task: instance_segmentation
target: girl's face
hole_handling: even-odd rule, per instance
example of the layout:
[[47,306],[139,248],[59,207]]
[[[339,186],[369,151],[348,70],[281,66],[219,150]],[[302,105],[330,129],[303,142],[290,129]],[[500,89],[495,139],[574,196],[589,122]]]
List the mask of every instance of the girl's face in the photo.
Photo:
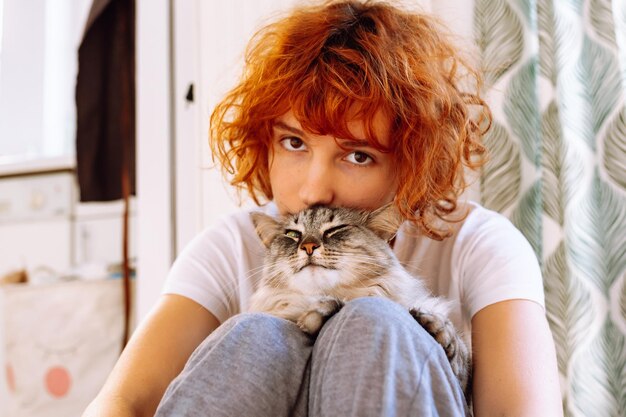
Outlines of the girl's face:
[[[375,209],[393,200],[397,190],[397,184],[393,167],[393,158],[391,154],[378,151],[367,143],[365,135],[366,131],[363,122],[355,121],[347,124],[353,136],[364,140],[337,139],[345,149],[338,145],[332,136],[322,136],[303,131],[301,125],[290,111],[277,119],[273,131],[273,135],[269,157],[269,174],[274,200],[282,214],[293,213],[317,204],[365,209]],[[383,145],[388,145],[390,128],[388,120],[380,112],[374,120],[374,129]]]

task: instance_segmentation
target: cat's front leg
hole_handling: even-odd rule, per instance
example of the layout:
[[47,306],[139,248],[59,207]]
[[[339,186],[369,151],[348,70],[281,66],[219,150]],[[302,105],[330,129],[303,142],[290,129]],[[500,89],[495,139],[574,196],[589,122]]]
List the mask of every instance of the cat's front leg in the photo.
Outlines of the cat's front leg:
[[323,297],[316,300],[310,305],[308,310],[299,317],[296,322],[299,327],[305,332],[311,335],[316,335],[319,331],[327,319],[337,312],[343,305],[341,301],[332,297]]
[[459,381],[462,389],[467,396],[471,370],[470,357],[468,348],[458,332],[450,320],[445,316],[420,310],[412,307],[409,311],[415,319],[443,348],[450,363],[453,372]]

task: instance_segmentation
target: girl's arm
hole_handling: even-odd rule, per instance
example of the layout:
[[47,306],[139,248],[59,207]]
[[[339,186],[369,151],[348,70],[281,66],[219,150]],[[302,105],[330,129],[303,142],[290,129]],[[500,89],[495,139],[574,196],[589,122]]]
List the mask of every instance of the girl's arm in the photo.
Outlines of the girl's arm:
[[477,312],[472,319],[473,387],[474,415],[478,417],[485,416],[563,416],[555,349],[551,333],[542,307],[534,302],[526,300],[508,300],[491,305]]
[[153,416],[162,396],[170,382],[179,374],[192,352],[219,324],[218,320],[202,306],[185,297],[176,295],[163,295],[153,310],[134,333],[101,391],[84,413],[82,417],[100,417]]

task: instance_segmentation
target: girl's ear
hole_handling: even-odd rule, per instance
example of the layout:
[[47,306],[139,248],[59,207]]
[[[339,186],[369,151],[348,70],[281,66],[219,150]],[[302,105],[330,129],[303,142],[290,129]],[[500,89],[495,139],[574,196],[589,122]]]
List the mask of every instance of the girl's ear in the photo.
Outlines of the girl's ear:
[[400,226],[404,220],[393,203],[388,203],[388,204],[370,213],[367,219],[366,226],[382,239],[389,241],[395,236]]
[[282,228],[280,227],[280,223],[274,218],[270,216],[263,213],[257,212],[253,212],[249,215],[251,215],[252,221],[255,226],[255,229],[258,235],[265,246],[269,248],[270,245],[274,239],[278,234],[282,232]]

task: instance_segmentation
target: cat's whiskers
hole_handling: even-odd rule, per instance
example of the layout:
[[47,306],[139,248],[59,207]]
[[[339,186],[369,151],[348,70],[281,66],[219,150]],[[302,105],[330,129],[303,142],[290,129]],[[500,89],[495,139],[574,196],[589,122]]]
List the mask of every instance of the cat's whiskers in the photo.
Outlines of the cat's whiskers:
[[[342,245],[340,250],[324,245],[316,253],[312,264],[327,268],[339,270],[344,276],[356,285],[366,287],[369,273],[373,270],[380,270],[382,260],[383,264],[387,254],[376,257],[363,252],[378,251],[376,247]],[[247,272],[252,291],[263,285],[263,278],[268,280],[265,284],[277,288],[282,288],[282,278],[287,276],[294,271],[301,269],[301,265],[309,260],[303,257],[303,251],[298,248],[272,262],[266,256],[266,263]],[[231,303],[241,289],[241,282],[234,282],[227,290],[225,296]]]
[[[366,288],[370,287],[365,283],[367,282],[365,278],[362,275],[355,271],[351,270],[347,271],[345,271],[346,276],[348,277],[350,281],[349,284],[354,287],[357,288]],[[355,283],[357,284],[359,285],[355,285]]]
[[369,265],[374,265],[379,266],[381,263],[381,259],[380,257],[370,256],[366,255],[352,254],[349,259],[350,263],[359,263]]

